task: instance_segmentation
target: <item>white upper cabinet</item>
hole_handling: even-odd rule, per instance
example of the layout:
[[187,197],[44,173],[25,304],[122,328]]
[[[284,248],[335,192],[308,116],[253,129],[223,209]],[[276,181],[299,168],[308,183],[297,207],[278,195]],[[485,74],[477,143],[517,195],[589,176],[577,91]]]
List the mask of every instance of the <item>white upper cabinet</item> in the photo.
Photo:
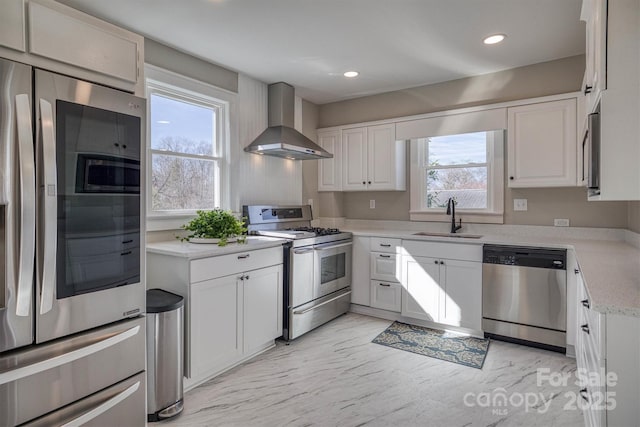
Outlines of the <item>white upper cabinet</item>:
[[144,41],[143,37],[52,0],[3,0],[2,11],[0,15],[0,55],[5,58],[81,79],[132,92],[139,96],[144,96],[144,86],[142,77]]
[[576,98],[525,105],[508,108],[508,182],[510,187],[564,187],[577,185],[577,175],[576,171],[577,159],[576,114]]
[[24,0],[2,0],[2,13],[0,13],[0,45],[12,49],[22,52],[26,51],[25,34],[25,21]]
[[342,131],[343,154],[342,158],[343,168],[343,191],[362,191],[367,189],[367,127],[360,128],[346,129]]
[[[640,124],[640,0],[601,0],[595,3],[606,3],[606,48],[600,50],[606,53],[606,62],[603,57],[599,60],[606,63],[606,88],[601,91],[594,107],[600,106],[600,156],[599,160],[600,178],[600,193],[589,197],[589,200],[640,200]],[[594,61],[587,50],[587,65]]]
[[601,91],[606,90],[606,83],[607,29],[607,0],[584,0],[582,6],[581,15],[580,19],[585,22],[586,46],[586,64],[583,85],[583,89],[586,99],[586,112],[591,113],[595,109],[596,103],[599,98]]
[[335,156],[330,159],[325,159],[319,160],[318,167],[318,191],[342,191],[342,143],[340,130],[331,130],[329,131],[318,131],[318,144],[323,148]]
[[343,191],[390,191],[397,190],[402,191],[406,190],[405,173],[405,141],[395,141],[395,123],[346,129],[342,130]]

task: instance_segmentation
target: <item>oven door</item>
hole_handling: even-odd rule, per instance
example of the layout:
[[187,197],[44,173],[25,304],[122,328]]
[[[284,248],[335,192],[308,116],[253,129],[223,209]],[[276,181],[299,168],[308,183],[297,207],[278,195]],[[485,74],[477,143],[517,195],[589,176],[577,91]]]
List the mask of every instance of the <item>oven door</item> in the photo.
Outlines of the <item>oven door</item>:
[[143,252],[144,230],[141,219],[144,214],[140,188],[104,188],[95,193],[77,191],[77,181],[83,182],[83,168],[78,169],[79,152],[91,158],[108,158],[121,165],[135,165],[134,168],[110,168],[112,183],[138,183],[144,174],[140,142],[144,140],[145,100],[126,93],[36,69],[35,75],[36,147],[36,174],[39,190],[37,206],[36,342],[40,343],[144,313],[145,300]]
[[350,286],[351,282],[352,241],[341,241],[323,244],[314,245],[314,286],[313,295],[314,299],[327,295],[337,290]]

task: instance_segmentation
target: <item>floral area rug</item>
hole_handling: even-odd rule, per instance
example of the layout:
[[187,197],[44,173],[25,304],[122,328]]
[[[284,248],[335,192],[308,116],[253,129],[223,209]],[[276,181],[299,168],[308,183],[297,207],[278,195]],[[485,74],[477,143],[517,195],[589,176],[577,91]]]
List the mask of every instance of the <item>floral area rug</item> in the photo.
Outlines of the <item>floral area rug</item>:
[[479,369],[483,366],[489,346],[489,340],[463,336],[439,330],[395,322],[375,338],[372,342],[378,344],[439,359]]

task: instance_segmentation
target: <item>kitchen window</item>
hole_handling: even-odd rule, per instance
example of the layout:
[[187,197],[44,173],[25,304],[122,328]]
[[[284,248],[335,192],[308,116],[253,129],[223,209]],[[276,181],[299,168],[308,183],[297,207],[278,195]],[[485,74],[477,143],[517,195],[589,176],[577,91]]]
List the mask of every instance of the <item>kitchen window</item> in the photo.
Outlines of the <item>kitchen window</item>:
[[411,220],[442,221],[451,220],[445,214],[448,199],[453,197],[456,201],[456,211],[463,220],[470,222],[501,223],[503,214],[503,130],[465,133],[412,139],[411,185],[412,197]]
[[153,219],[184,217],[194,214],[196,210],[204,210],[227,206],[228,193],[227,164],[229,149],[229,117],[231,94],[206,84],[153,67],[148,66],[146,85],[148,109],[148,141],[147,204],[148,216]]

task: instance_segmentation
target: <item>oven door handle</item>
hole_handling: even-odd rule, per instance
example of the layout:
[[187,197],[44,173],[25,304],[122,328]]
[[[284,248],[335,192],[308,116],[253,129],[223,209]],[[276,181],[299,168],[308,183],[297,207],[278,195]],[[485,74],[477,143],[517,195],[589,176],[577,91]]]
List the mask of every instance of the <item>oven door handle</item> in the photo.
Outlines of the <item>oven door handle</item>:
[[353,291],[349,291],[347,292],[332,298],[317,305],[315,305],[306,309],[298,311],[294,311],[293,314],[296,315],[300,315],[305,314],[318,308],[325,305],[330,303],[345,296],[350,295]]
[[43,203],[44,207],[43,212],[43,251],[40,314],[44,314],[50,311],[53,307],[56,273],[55,269],[57,245],[57,191],[56,146],[53,122],[53,111],[51,103],[43,99],[40,99],[43,169]]
[[324,244],[314,245],[314,249],[318,251],[320,251],[332,249],[349,246],[352,246],[353,243],[350,240],[349,242],[336,244],[330,243]]
[[303,254],[311,252],[313,252],[314,249],[312,248],[303,248],[301,249],[294,249],[291,251],[295,254]]

